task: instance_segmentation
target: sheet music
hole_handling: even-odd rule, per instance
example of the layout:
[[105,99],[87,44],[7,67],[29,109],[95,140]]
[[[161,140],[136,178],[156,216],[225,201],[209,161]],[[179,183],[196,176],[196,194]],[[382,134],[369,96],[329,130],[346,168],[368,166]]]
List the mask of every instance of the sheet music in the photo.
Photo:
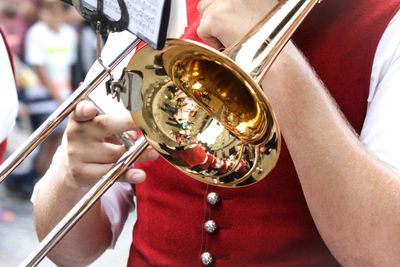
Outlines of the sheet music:
[[[163,9],[165,0],[123,0],[126,4],[129,15],[129,21],[128,30],[140,37],[140,35],[144,36],[149,41],[157,44],[159,35]],[[121,15],[120,9],[117,0],[104,0],[104,13],[112,19],[116,21],[120,19]],[[97,0],[83,0],[84,5],[96,9],[97,7]]]

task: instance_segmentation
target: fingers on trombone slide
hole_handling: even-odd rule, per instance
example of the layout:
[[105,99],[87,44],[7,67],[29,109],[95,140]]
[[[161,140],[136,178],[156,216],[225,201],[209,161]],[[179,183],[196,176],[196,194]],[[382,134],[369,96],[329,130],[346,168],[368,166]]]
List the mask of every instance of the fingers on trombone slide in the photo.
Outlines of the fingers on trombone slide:
[[[137,135],[135,131],[131,131],[127,132],[124,132],[118,133],[117,132],[116,137],[118,137],[118,140],[122,142],[126,147],[130,147],[134,145],[137,137]],[[102,108],[98,105],[97,105],[95,101],[88,96],[87,95],[87,100],[88,100],[94,105],[96,109],[98,114],[101,115],[105,114],[105,113]],[[111,136],[114,137],[116,136]]]
[[[122,131],[108,138],[107,141],[115,143],[123,143],[126,147],[130,147],[135,144],[135,140],[138,138],[138,134],[136,126],[133,121],[130,115],[127,119],[129,123],[121,123],[126,125],[132,123],[132,130],[128,130]],[[149,161],[157,159],[159,155],[153,148],[149,147],[140,155],[137,161]],[[90,105],[92,104],[96,108],[97,114],[101,115],[105,114],[104,110],[99,106],[98,106],[94,100],[87,96],[87,100],[90,101]],[[116,119],[112,117],[109,122],[118,121],[115,123],[120,124],[120,118]],[[91,110],[88,112],[92,112]]]

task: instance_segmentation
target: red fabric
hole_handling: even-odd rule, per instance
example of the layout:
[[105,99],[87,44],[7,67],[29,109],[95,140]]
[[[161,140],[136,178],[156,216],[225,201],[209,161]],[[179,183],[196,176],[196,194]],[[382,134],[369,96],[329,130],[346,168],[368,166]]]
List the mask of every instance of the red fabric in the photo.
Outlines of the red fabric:
[[[148,163],[136,163],[136,167],[146,170],[148,176],[146,182],[136,186],[138,220],[133,231],[133,240],[128,266],[200,266],[200,254],[205,251],[211,252],[216,258],[215,266],[334,266],[339,265],[327,249],[316,228],[307,207],[293,164],[283,141],[281,154],[277,165],[267,178],[253,186],[236,189],[228,189],[210,186],[189,178],[161,159]],[[295,35],[294,40],[310,61],[338,103],[343,112],[358,133],[362,126],[366,109],[370,75],[374,52],[381,35],[394,14],[399,8],[400,0],[377,1],[371,0],[337,0],[323,2],[315,8]],[[188,1],[189,27],[184,37],[197,40],[196,29],[199,18],[196,9],[197,1]],[[206,202],[205,198],[210,191],[218,192],[223,201],[215,207],[209,206]],[[207,234],[203,229],[203,223],[209,219],[214,219],[220,228],[216,234]]]
[[3,162],[6,150],[7,144],[7,139],[5,139],[0,145],[0,165]]

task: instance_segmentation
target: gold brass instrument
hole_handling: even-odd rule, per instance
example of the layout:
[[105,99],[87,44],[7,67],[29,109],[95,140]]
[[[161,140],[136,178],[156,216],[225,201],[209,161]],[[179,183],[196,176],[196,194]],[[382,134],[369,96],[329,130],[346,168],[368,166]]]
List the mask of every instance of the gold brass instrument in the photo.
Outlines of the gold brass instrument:
[[[213,185],[225,187],[239,187],[251,185],[263,179],[275,165],[278,159],[280,148],[280,137],[279,128],[272,110],[258,83],[263,75],[305,16],[318,1],[282,1],[256,26],[239,42],[221,53],[209,47],[192,41],[179,39],[170,39],[160,52],[146,45],[134,54],[125,71],[126,80],[138,80],[141,84],[131,82],[132,87],[127,86],[129,94],[120,95],[137,125],[148,141],[163,157],[181,171],[197,180]],[[135,99],[142,99],[141,103],[134,103]]]
[[280,149],[280,136],[278,124],[268,102],[258,84],[262,77],[303,19],[320,0],[281,0],[271,12],[237,44],[225,50],[225,55],[207,46],[192,41],[176,39],[167,40],[165,47],[159,51],[146,45],[137,51],[124,71],[120,83],[110,89],[110,93],[120,97],[143,135],[121,158],[115,165],[84,197],[46,237],[24,262],[20,266],[35,266],[73,226],[105,191],[116,181],[118,177],[138,156],[150,143],[167,161],[186,174],[200,181],[218,186],[231,187],[238,187],[250,185],[264,178],[276,164]]

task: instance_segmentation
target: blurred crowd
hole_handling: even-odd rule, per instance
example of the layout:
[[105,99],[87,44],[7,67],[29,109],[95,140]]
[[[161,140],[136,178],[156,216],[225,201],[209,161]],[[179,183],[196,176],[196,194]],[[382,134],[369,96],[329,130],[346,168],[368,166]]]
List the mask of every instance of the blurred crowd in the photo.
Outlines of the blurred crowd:
[[[12,153],[19,146],[21,142],[43,123],[48,116],[65,100],[80,83],[91,65],[96,59],[96,36],[90,25],[83,20],[73,7],[66,5],[59,0],[0,0],[0,26],[4,32],[14,57],[14,63],[20,108],[16,126],[13,134],[10,135],[7,154]],[[61,141],[66,122],[63,122],[34,152],[4,181],[7,192],[22,198],[29,198],[36,180],[42,176],[49,166],[53,154]]]

